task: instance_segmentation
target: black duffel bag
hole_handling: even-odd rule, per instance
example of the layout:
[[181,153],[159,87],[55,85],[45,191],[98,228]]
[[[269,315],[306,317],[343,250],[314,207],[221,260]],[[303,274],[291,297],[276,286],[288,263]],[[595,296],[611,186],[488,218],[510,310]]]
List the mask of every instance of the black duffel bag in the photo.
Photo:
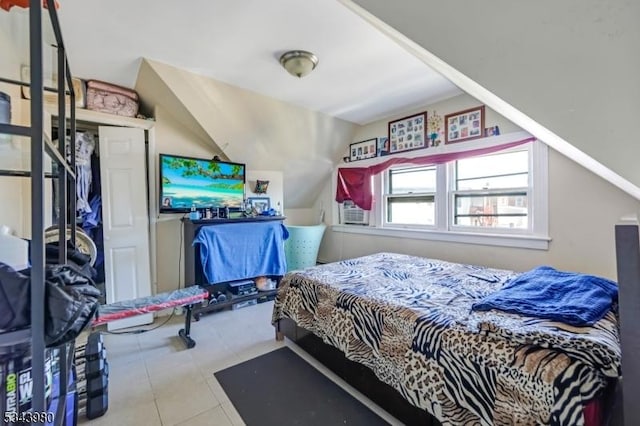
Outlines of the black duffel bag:
[[[72,340],[90,323],[98,308],[98,299],[101,293],[90,278],[71,265],[47,265],[45,269],[45,345],[50,346],[56,346]],[[21,328],[30,325],[30,285],[29,270],[17,272],[7,265],[0,263],[0,328],[6,330]]]

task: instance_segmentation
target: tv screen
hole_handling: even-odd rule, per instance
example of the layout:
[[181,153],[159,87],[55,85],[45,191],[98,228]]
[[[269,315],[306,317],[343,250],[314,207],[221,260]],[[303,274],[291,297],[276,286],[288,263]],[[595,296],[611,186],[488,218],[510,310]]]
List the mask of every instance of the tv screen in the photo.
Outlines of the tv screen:
[[188,212],[194,204],[197,209],[225,207],[234,208],[240,208],[245,196],[245,164],[164,154],[160,154],[160,211],[165,213]]

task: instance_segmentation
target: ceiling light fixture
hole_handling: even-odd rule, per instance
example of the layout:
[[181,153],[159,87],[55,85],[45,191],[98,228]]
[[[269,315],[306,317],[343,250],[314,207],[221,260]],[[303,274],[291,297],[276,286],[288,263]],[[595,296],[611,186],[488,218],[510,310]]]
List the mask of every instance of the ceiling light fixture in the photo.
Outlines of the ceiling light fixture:
[[311,52],[300,50],[293,50],[284,53],[280,58],[281,65],[292,75],[300,78],[310,73],[318,64],[318,58]]

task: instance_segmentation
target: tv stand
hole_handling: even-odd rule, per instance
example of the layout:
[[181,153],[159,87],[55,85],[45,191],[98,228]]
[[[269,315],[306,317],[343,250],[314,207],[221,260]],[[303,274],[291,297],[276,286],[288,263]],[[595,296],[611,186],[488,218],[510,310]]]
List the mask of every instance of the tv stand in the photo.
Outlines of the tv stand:
[[[272,299],[278,290],[260,291],[254,294],[231,298],[227,292],[229,281],[209,283],[205,276],[200,259],[200,251],[198,246],[193,247],[193,242],[199,230],[204,227],[238,223],[256,223],[277,221],[282,222],[286,218],[282,216],[254,216],[256,217],[230,218],[220,218],[193,220],[186,218],[182,219],[183,224],[184,252],[185,259],[184,278],[185,286],[199,285],[209,290],[210,294],[220,292],[227,295],[227,301],[195,307],[192,316],[197,322],[203,314],[217,312],[231,307],[235,304],[255,300],[260,302]],[[275,279],[278,283],[282,275],[267,275],[268,278]],[[257,277],[251,276],[249,277],[238,277],[238,279],[252,279]]]

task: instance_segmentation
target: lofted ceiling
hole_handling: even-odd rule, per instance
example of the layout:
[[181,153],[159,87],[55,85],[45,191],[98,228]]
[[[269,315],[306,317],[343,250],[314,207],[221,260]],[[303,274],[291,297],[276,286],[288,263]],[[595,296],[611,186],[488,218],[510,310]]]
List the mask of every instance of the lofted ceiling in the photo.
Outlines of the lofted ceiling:
[[[73,74],[86,79],[98,79],[134,88],[141,58],[147,58],[246,89],[292,104],[358,124],[365,124],[416,106],[427,104],[462,93],[458,88],[414,57],[336,0],[235,0],[194,0],[187,2],[160,0],[62,0],[59,14]],[[291,76],[279,65],[278,57],[289,49],[310,50],[319,57],[319,66],[309,75],[300,79]]]

